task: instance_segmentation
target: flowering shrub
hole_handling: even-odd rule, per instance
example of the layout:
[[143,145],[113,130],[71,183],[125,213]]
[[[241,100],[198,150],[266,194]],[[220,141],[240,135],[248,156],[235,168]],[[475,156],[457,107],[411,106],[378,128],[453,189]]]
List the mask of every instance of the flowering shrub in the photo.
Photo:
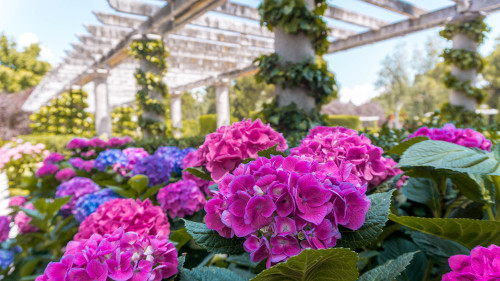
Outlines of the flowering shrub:
[[149,154],[148,152],[142,148],[128,148],[123,150],[123,155],[119,158],[117,163],[113,165],[113,170],[123,176],[124,176],[131,172],[135,164],[141,159],[150,155]]
[[117,137],[112,138],[107,141],[102,140],[98,138],[93,138],[89,140],[84,138],[77,138],[73,139],[67,144],[66,148],[72,150],[78,149],[93,148],[115,148],[123,146],[128,143],[133,142],[133,139],[127,136],[121,138],[115,138]]
[[496,245],[491,245],[487,248],[480,246],[475,247],[468,256],[466,255],[456,255],[449,258],[449,264],[452,271],[444,275],[442,280],[445,281],[474,280],[496,280],[500,279],[500,267],[499,263],[500,253],[500,247]]
[[11,219],[7,216],[0,216],[0,243],[4,242],[5,241],[9,238],[10,226]]
[[134,176],[139,174],[146,175],[149,179],[149,186],[152,186],[165,183],[169,181],[172,171],[174,167],[173,162],[169,159],[164,158],[155,155],[151,155],[143,158],[138,161],[133,167],[131,175]]
[[433,128],[423,127],[419,129],[414,133],[408,136],[408,138],[411,138],[419,136],[426,136],[433,140],[438,140],[453,143],[467,147],[474,148],[478,148],[486,151],[490,151],[492,144],[490,140],[486,139],[483,134],[468,128],[464,129],[457,128],[452,124],[446,124],[441,128]]
[[280,156],[274,156],[269,159],[261,157],[245,165],[241,165],[219,183],[219,189],[204,207],[207,214],[205,218],[208,228],[216,230],[221,236],[229,238],[234,236],[247,238],[244,245],[246,251],[250,252],[254,263],[269,257],[267,266],[286,260],[290,257],[298,254],[304,248],[323,249],[335,246],[337,241],[341,236],[338,230],[338,224],[353,230],[359,229],[363,225],[367,211],[370,207],[370,201],[365,194],[366,188],[351,172],[352,164],[338,166],[332,162],[322,164],[315,161],[308,161],[303,158],[291,156],[284,158]]
[[112,166],[112,165],[117,163],[120,158],[123,157],[123,153],[121,150],[117,149],[109,149],[100,153],[98,156],[95,160],[94,164],[94,168],[95,168],[100,171],[106,171],[107,167]]
[[68,196],[72,196],[70,202],[65,205],[61,208],[61,212],[67,214],[71,214],[69,213],[75,214],[76,212],[75,208],[77,200],[82,196],[91,193],[98,191],[100,189],[98,185],[94,183],[91,179],[79,177],[76,177],[72,179],[59,185],[56,192],[56,198]]
[[123,227],[125,231],[131,231],[136,232],[140,235],[168,235],[170,232],[168,219],[159,206],[154,206],[148,198],[143,203],[139,200],[127,199],[113,199],[99,206],[95,212],[91,214],[80,224],[79,231],[75,236],[75,240],[87,239],[94,234],[99,234],[101,235],[110,234],[120,227]]
[[93,169],[95,160],[83,160],[82,158],[78,157],[74,157],[69,160],[69,163],[74,167],[78,169],[84,170],[88,172],[92,172],[90,171]]
[[65,168],[63,169],[58,171],[55,176],[57,180],[62,182],[67,181],[76,176],[76,174],[74,170],[70,168]]
[[[205,180],[195,176],[190,173],[186,171],[182,173],[182,178],[185,180],[190,180],[195,181],[200,190],[204,191],[207,196],[211,194],[209,187],[213,182]],[[191,152],[186,155],[182,162],[183,169],[196,166],[198,157],[197,152],[196,150]]]
[[283,151],[287,149],[286,141],[282,135],[271,128],[269,124],[265,125],[258,119],[253,122],[249,119],[234,123],[230,126],[225,126],[221,127],[215,132],[207,135],[204,143],[197,149],[197,160],[194,166],[205,166],[207,170],[211,173],[212,179],[216,182],[221,181],[223,177],[234,170],[244,159],[257,157],[257,152],[268,149],[276,145],[279,151]]
[[38,169],[36,173],[36,176],[39,178],[52,174],[54,174],[59,170],[59,166],[54,164],[43,164],[43,166]]
[[[291,155],[304,156],[309,157],[319,162],[333,161],[339,167],[343,161],[353,164],[353,173],[358,177],[372,186],[376,186],[382,179],[385,180],[391,175],[401,173],[401,170],[392,170],[391,164],[387,159],[382,157],[383,150],[376,146],[372,145],[370,139],[362,135],[360,135],[354,130],[342,127],[325,127],[319,126],[312,129],[307,137],[301,141],[300,146],[291,150]],[[372,179],[376,182],[371,183]]]
[[182,171],[184,168],[183,164],[183,160],[187,155],[196,150],[193,148],[188,148],[181,150],[178,148],[174,146],[164,146],[166,147],[161,147],[156,150],[155,155],[157,155],[165,159],[170,159],[173,163],[173,172],[179,175],[182,174]]
[[86,194],[82,196],[76,201],[75,213],[75,217],[80,223],[91,214],[95,212],[97,208],[106,202],[110,201],[110,200],[119,198],[119,196],[114,193],[111,189],[106,188],[93,193]]
[[65,253],[60,262],[53,262],[48,265],[43,275],[37,277],[35,281],[68,280],[161,280],[173,276],[177,271],[177,253],[173,244],[168,242],[168,238],[164,236],[143,236],[134,232],[124,232],[124,228],[119,228],[111,234],[104,235],[94,234],[90,238],[68,243]]
[[175,183],[170,184],[163,188],[158,193],[157,198],[162,208],[171,218],[182,217],[188,215],[192,215],[200,210],[206,204],[205,197],[198,187],[196,182],[189,180],[182,180]]

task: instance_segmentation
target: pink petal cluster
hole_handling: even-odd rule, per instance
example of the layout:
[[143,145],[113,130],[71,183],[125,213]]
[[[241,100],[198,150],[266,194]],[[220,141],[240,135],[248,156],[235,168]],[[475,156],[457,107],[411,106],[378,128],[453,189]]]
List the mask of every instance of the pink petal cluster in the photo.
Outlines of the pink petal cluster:
[[181,180],[177,182],[170,184],[159,190],[157,198],[162,208],[171,218],[182,217],[188,215],[192,215],[200,210],[205,205],[206,201],[196,182],[191,180]]
[[8,240],[9,236],[10,229],[10,225],[11,219],[7,216],[0,216],[0,243],[4,242],[4,241]]
[[60,281],[67,280],[90,281],[123,280],[140,281],[159,281],[170,277],[177,273],[177,253],[174,245],[168,242],[168,236],[142,236],[134,232],[124,232],[122,227],[110,234],[103,235],[95,234],[88,239],[69,242],[64,255],[60,262],[51,262],[46,268],[43,275],[37,277],[35,281]]
[[58,198],[68,196],[72,196],[68,203],[61,207],[60,211],[68,215],[71,213],[76,214],[76,209],[75,211],[76,203],[79,198],[87,194],[96,192],[101,188],[89,178],[75,177],[70,180],[62,183],[58,186],[54,197]]
[[489,280],[500,280],[500,247],[492,244],[487,248],[480,246],[475,247],[471,252],[469,256],[465,255],[456,255],[449,258],[449,264],[452,271],[444,275],[442,279],[444,281],[480,280],[488,281]]
[[113,169],[114,171],[119,173],[121,176],[125,176],[129,174],[133,169],[134,165],[140,160],[150,155],[149,154],[148,152],[142,148],[135,148],[131,147],[133,148],[129,148],[122,150],[123,154],[119,160],[118,158],[118,163],[113,164]]
[[53,152],[43,160],[43,163],[46,164],[55,164],[59,162],[64,160],[64,155],[60,154],[56,152]]
[[78,169],[84,170],[88,172],[92,172],[90,171],[94,168],[94,164],[95,160],[83,160],[82,158],[78,157],[74,157],[69,160],[69,163],[74,167]]
[[[28,216],[25,212],[21,211],[14,216],[14,222],[17,226],[21,234],[24,234],[39,231],[37,230],[39,229],[34,226],[29,224],[31,221],[31,217]],[[32,203],[28,203],[23,206],[23,208],[31,210],[35,209]]]
[[13,196],[15,197],[11,197],[9,203],[9,207],[12,206],[22,206],[27,202],[27,198],[23,196]]
[[482,133],[475,131],[469,128],[463,129],[457,128],[452,124],[446,124],[441,128],[432,128],[424,127],[420,128],[414,133],[408,136],[408,138],[411,138],[419,136],[426,136],[433,140],[438,140],[453,143],[467,147],[472,148],[478,148],[486,151],[490,151],[492,144],[490,140],[486,139]]
[[89,140],[84,138],[74,138],[67,144],[66,149],[83,149],[91,147],[102,148],[116,148],[122,146],[134,141],[131,137],[126,136],[122,138],[115,138],[117,137],[112,138],[107,141],[102,140],[98,138],[93,138]]
[[397,171],[386,171],[393,169],[386,162],[386,158],[382,157],[383,150],[379,147],[372,145],[370,139],[362,135],[358,135],[357,131],[342,127],[329,127],[319,126],[312,129],[307,137],[301,141],[300,146],[291,150],[291,155],[296,155],[309,157],[317,161],[322,162],[332,161],[339,166],[342,162],[351,163],[353,166],[353,173],[363,181],[369,183],[374,179],[378,181],[382,176],[385,180],[389,174],[397,174]]
[[219,182],[226,175],[234,170],[244,159],[251,158],[256,158],[259,151],[265,150],[277,145],[277,148],[280,152],[286,150],[288,146],[282,134],[275,131],[271,128],[269,124],[264,125],[259,118],[253,122],[249,119],[234,123],[230,126],[225,126],[221,127],[215,132],[207,135],[204,143],[197,149],[197,160],[194,166],[205,166],[211,174],[212,178],[215,182]]
[[56,176],[55,176],[57,180],[62,182],[67,181],[76,176],[76,174],[74,170],[70,168],[64,168],[56,173]]
[[79,228],[79,232],[75,235],[74,240],[88,239],[93,234],[98,234],[103,235],[112,233],[118,228],[123,227],[125,231],[131,231],[136,232],[140,235],[164,235],[168,236],[170,232],[170,226],[167,217],[159,206],[154,206],[148,198],[143,203],[139,200],[127,199],[113,199],[99,206],[96,211],[88,216],[81,224]]
[[21,159],[24,155],[29,155],[33,157],[40,156],[44,156],[44,157],[48,156],[50,152],[48,150],[44,150],[45,146],[44,144],[38,144],[34,145],[29,142],[24,143],[20,138],[19,141],[15,143],[8,143],[0,148],[0,170],[4,169],[9,162],[14,161]]
[[[374,175],[373,179],[369,181],[368,189],[370,190],[375,188],[384,182],[398,175],[403,174],[402,170],[396,167],[394,167],[398,164],[392,158],[388,158],[382,157],[382,161],[385,165],[385,169],[384,173],[378,175]],[[405,182],[408,177],[406,176],[402,176],[397,182],[395,187],[399,190],[401,187]]]
[[[211,194],[209,187],[209,186],[213,184],[214,182],[201,179],[201,178],[197,177],[186,171],[182,173],[182,178],[185,180],[190,180],[195,181],[200,190],[204,191],[207,196]],[[197,151],[193,151],[189,153],[188,153],[184,159],[182,161],[182,165],[183,169],[185,169],[191,167],[196,167],[198,156]]]
[[244,244],[245,250],[251,253],[251,258],[255,262],[268,258],[267,267],[296,255],[306,248],[323,249],[335,246],[341,235],[338,229],[338,224],[356,231],[362,226],[371,203],[366,194],[366,184],[362,185],[360,180],[352,173],[353,165],[349,163],[338,166],[333,162],[322,163],[302,157],[290,156],[285,158],[281,156],[272,156],[271,160],[260,156],[250,163],[241,165],[219,183],[218,190],[205,206],[206,215],[205,220],[208,228],[215,230],[223,237],[230,238],[234,236],[247,238]]
[[39,178],[41,178],[47,175],[54,174],[59,170],[59,166],[54,164],[43,164],[36,172],[36,176]]

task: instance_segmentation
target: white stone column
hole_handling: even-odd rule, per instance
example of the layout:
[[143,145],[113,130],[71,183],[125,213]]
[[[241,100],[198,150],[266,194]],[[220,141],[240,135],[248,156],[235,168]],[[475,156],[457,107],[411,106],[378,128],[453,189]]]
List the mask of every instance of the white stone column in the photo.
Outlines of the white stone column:
[[94,84],[95,106],[95,127],[97,135],[105,135],[109,137],[112,135],[112,123],[110,110],[109,105],[107,80],[110,72],[106,69],[96,69],[92,75]]
[[170,110],[174,137],[178,138],[183,136],[182,135],[182,103],[181,99],[182,93],[177,91],[172,93],[171,94],[171,106]]
[[[290,62],[295,63],[310,59],[314,59],[315,54],[313,46],[307,34],[302,33],[295,35],[289,34],[285,32],[280,28],[276,27],[275,30],[275,39],[274,43],[275,47],[275,51],[282,59],[283,63]],[[278,98],[278,105],[281,107],[286,106],[294,102],[295,102],[298,108],[308,111],[312,111],[316,106],[314,98],[307,95],[307,89],[297,88],[292,89],[288,88],[283,88],[279,85],[276,85],[276,94]],[[314,0],[305,0],[309,9],[314,10]]]
[[230,79],[222,79],[215,84],[216,100],[217,125],[217,128],[228,125],[230,125],[230,112],[229,91],[229,87]]

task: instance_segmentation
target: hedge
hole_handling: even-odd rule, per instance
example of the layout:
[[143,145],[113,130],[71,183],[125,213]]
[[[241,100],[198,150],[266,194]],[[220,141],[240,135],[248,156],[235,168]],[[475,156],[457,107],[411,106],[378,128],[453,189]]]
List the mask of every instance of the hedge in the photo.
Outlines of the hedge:
[[[217,130],[217,114],[208,114],[204,115],[199,116],[199,125],[200,127],[199,132],[201,136],[204,136]],[[232,123],[240,121],[236,118],[232,116],[231,115],[230,120],[231,125]]]
[[361,127],[361,122],[358,115],[324,115],[324,120],[327,126],[341,126],[357,130]]

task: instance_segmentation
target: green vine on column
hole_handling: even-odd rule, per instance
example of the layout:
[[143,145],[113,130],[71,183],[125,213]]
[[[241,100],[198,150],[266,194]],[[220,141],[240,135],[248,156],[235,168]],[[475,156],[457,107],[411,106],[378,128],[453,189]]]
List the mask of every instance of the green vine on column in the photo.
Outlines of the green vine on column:
[[[304,0],[291,0],[287,1],[277,0],[263,0],[258,9],[261,16],[261,25],[273,31],[276,26],[289,34],[306,34],[312,43],[317,59],[313,58],[303,61],[294,63],[288,62],[282,63],[282,59],[278,54],[264,55],[253,61],[258,64],[259,70],[256,76],[257,81],[292,89],[299,87],[307,90],[307,94],[315,99],[316,109],[310,113],[300,110],[296,106],[278,107],[276,100],[264,107],[264,110],[260,112],[260,117],[275,125],[282,124],[287,124],[284,134],[292,135],[302,134],[310,129],[311,124],[322,122],[319,112],[321,106],[337,96],[337,88],[334,75],[328,71],[326,62],[320,57],[327,52],[330,43],[327,39],[329,30],[322,17],[328,6],[325,0],[315,0],[314,9],[309,10]],[[286,118],[293,115],[296,122],[288,122]],[[304,122],[296,119],[301,115]]]
[[142,129],[147,131],[152,135],[164,136],[167,130],[165,123],[146,117],[143,113],[148,112],[158,115],[165,116],[167,112],[165,105],[159,100],[152,97],[152,92],[158,92],[163,99],[168,98],[168,91],[167,86],[163,83],[162,79],[167,71],[168,67],[166,60],[169,55],[169,53],[162,40],[151,40],[146,39],[134,41],[130,46],[129,54],[138,60],[145,60],[158,70],[155,73],[137,69],[135,76],[139,89],[136,95],[136,103],[138,107],[139,125]]
[[[462,34],[479,44],[483,43],[485,37],[485,33],[490,30],[484,21],[484,17],[480,16],[470,21],[453,23],[446,25],[444,29],[440,32],[441,36],[451,41],[454,35]],[[485,62],[481,55],[476,51],[472,51],[461,49],[451,49],[447,48],[443,52],[442,56],[448,65],[452,65],[464,71],[476,69],[479,74],[482,70]],[[472,86],[470,81],[462,81],[448,70],[443,78],[444,85],[450,89],[461,92],[469,97],[474,99],[479,103],[483,101],[486,96],[486,92],[482,89]]]

